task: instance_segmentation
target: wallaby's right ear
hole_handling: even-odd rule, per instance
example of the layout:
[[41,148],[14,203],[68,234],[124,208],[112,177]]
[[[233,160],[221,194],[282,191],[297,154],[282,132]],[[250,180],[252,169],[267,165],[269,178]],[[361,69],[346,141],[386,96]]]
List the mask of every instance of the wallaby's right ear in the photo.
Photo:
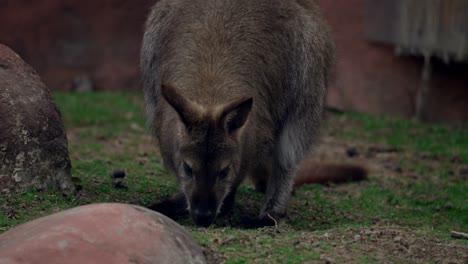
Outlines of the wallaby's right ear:
[[194,122],[195,122],[198,115],[198,110],[196,105],[195,105],[185,97],[176,90],[173,86],[169,85],[162,85],[161,90],[162,95],[167,102],[175,109],[179,116],[182,122],[183,122],[187,129],[191,127]]
[[234,101],[224,106],[223,112],[221,116],[221,121],[226,130],[230,133],[232,133],[242,127],[247,120],[249,114],[252,108],[253,102],[253,98],[242,98],[242,99]]

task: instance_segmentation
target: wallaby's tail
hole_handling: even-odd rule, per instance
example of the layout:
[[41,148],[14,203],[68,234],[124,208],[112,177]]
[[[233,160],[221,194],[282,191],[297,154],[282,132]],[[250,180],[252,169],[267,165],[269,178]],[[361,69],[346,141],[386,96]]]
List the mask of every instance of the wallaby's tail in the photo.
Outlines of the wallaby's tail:
[[295,188],[305,184],[318,183],[324,184],[327,183],[337,183],[355,181],[359,181],[367,179],[367,170],[363,167],[357,165],[337,164],[327,164],[315,162],[303,162],[300,167],[296,175],[295,182]]

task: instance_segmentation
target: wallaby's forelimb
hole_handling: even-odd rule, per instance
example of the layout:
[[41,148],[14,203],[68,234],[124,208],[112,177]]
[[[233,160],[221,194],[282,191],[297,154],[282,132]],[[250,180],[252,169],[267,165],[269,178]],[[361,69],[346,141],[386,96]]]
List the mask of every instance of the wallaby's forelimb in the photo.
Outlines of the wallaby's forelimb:
[[158,212],[172,219],[176,219],[181,216],[187,213],[187,201],[185,195],[182,193],[178,193],[159,203],[149,206],[148,208]]

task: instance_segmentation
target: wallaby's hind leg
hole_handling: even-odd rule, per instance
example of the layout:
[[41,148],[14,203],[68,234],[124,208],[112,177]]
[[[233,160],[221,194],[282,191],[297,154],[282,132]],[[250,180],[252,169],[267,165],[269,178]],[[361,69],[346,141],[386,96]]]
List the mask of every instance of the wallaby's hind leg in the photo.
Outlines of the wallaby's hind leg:
[[294,177],[298,166],[309,150],[315,137],[318,120],[306,116],[297,118],[288,122],[281,133],[274,149],[272,167],[272,173],[269,179],[265,196],[265,200],[260,213],[260,220],[266,224],[272,224],[272,217],[276,220],[281,220],[286,217],[289,200],[293,189],[294,181]]

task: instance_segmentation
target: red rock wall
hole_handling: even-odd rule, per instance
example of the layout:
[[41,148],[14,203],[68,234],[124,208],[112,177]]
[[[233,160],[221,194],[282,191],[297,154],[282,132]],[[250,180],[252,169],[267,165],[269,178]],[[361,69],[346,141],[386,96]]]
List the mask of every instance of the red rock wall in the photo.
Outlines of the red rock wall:
[[[328,95],[328,105],[341,109],[353,109],[358,111],[376,114],[386,114],[410,117],[414,116],[416,92],[420,86],[421,74],[423,62],[421,58],[409,57],[398,57],[394,55],[394,48],[388,45],[373,43],[366,39],[364,29],[364,8],[365,0],[317,0],[334,33],[337,47],[337,78]],[[427,100],[427,106],[423,114],[424,120],[440,122],[452,122],[468,121],[468,65],[446,65],[436,61],[433,66],[433,73],[430,93]]]
[[47,85],[54,90],[72,90],[74,78],[84,75],[92,79],[97,90],[133,89],[138,86],[138,57],[144,22],[149,9],[154,0],[139,0],[135,1],[121,0],[101,0],[97,1],[79,0],[43,0],[39,1],[17,0],[1,0],[0,14],[0,42],[11,47],[38,71]]
[[[139,85],[138,68],[138,58],[143,26],[149,8],[155,0],[105,0],[97,1],[75,0],[43,0],[39,1],[17,0],[2,0],[0,11],[0,42],[10,46],[38,71],[47,85],[54,90],[73,90],[74,79],[84,75],[91,78],[97,90],[137,89]],[[421,58],[395,57],[392,46],[368,42],[364,36],[364,0],[317,0],[330,24],[337,43],[338,61],[338,78],[329,92],[328,105],[342,109],[352,109],[368,113],[379,114],[383,113],[409,117],[414,115],[416,91],[419,87],[422,62]],[[468,121],[468,65],[446,66],[440,63],[435,65],[431,93],[428,99],[429,105],[424,113],[428,120],[456,122],[460,120]]]

